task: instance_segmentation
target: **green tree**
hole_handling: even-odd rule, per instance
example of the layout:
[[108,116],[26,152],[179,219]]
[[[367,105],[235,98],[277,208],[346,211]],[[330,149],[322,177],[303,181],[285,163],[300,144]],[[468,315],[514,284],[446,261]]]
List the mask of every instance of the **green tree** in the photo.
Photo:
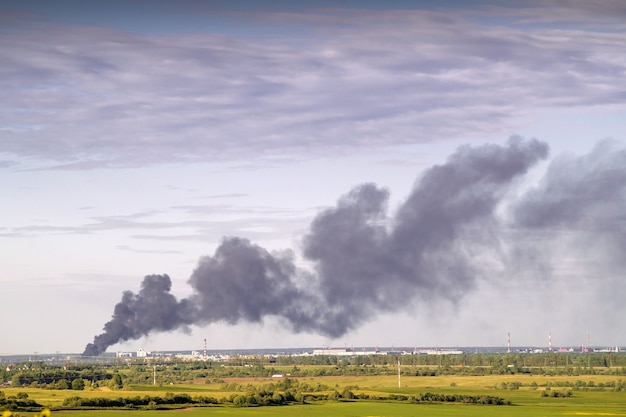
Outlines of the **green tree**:
[[121,375],[119,373],[115,373],[108,384],[111,389],[119,389],[123,387],[123,383]]
[[81,378],[77,378],[73,380],[71,384],[72,390],[84,390],[85,387],[85,383],[83,379]]
[[16,387],[21,386],[24,384],[24,379],[22,374],[15,374],[12,378],[12,386]]
[[272,401],[276,404],[283,404],[285,400],[284,396],[279,392],[278,391],[274,391],[272,395]]
[[233,400],[233,404],[237,407],[245,407],[249,406],[249,397],[246,395],[237,395]]

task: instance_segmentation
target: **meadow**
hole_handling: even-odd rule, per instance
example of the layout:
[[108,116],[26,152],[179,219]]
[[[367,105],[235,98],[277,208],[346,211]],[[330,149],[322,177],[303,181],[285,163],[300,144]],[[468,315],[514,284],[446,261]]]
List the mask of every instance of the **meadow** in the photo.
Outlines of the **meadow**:
[[[221,399],[231,398],[269,384],[276,384],[285,378],[250,377],[246,378],[224,378],[216,382],[203,379],[159,386],[132,384],[121,390],[111,390],[105,387],[90,387],[80,392],[27,387],[1,388],[6,397],[22,393],[51,410],[51,417],[91,417],[108,416],[131,417],[160,417],[176,415],[188,417],[212,415],[221,416],[377,416],[396,417],[419,416],[423,417],[482,416],[504,417],[527,416],[626,416],[626,391],[622,389],[624,382],[618,375],[527,375],[523,374],[501,375],[455,375],[422,376],[402,375],[399,388],[397,375],[339,376],[299,377],[292,380],[324,388],[322,394],[350,391],[354,398],[316,400],[305,395],[302,402],[283,406],[237,407],[230,403],[222,403],[206,407],[189,407],[168,410],[104,409],[92,409],[63,410],[63,404],[66,399],[77,395],[83,398],[109,398],[155,396],[164,396],[180,393],[209,396]],[[412,402],[403,398],[413,398],[425,393],[467,396],[494,396],[510,401],[510,405],[467,404],[456,402]],[[14,412],[13,416],[32,416],[34,412]]]

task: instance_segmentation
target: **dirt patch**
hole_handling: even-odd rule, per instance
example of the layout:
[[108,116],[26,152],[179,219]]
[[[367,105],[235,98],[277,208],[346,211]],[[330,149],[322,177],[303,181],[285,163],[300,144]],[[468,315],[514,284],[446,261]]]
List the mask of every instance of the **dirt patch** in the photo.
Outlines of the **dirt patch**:
[[260,377],[234,377],[232,378],[219,378],[223,381],[227,383],[232,382],[242,383],[245,382],[254,382],[265,381],[274,380],[277,378],[273,378],[267,377],[268,378]]

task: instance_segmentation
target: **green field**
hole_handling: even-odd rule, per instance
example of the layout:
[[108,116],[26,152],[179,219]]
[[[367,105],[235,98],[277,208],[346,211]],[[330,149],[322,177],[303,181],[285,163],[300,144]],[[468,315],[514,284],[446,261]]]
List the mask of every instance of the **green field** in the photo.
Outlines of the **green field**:
[[[397,376],[342,376],[293,378],[311,385],[322,383],[330,391],[348,388],[355,394],[378,395],[385,398],[391,395],[413,396],[428,392],[440,394],[458,394],[476,396],[486,395],[503,398],[510,401],[512,405],[484,405],[453,403],[410,403],[406,401],[342,400],[309,401],[305,404],[295,404],[284,406],[247,407],[241,408],[230,405],[164,410],[59,410],[65,398],[73,396],[114,398],[153,395],[165,396],[169,392],[211,396],[219,399],[238,394],[241,390],[224,390],[229,382],[248,387],[275,382],[274,378],[250,378],[226,379],[220,383],[208,383],[200,382],[162,386],[132,385],[125,390],[113,391],[100,388],[81,391],[44,389],[26,387],[1,389],[8,396],[26,392],[30,398],[53,410],[52,416],[92,417],[103,416],[140,416],[144,417],[178,415],[189,417],[204,415],[229,416],[382,416],[390,417],[401,416],[495,416],[626,416],[626,391],[610,389],[611,384],[622,381],[616,375],[555,376],[533,375],[487,375],[483,376],[445,375],[431,377],[417,376],[402,376],[400,389]],[[581,389],[571,388],[577,381],[593,387]],[[569,392],[571,396],[554,397],[552,392]],[[20,412],[19,416],[32,416],[34,412]]]

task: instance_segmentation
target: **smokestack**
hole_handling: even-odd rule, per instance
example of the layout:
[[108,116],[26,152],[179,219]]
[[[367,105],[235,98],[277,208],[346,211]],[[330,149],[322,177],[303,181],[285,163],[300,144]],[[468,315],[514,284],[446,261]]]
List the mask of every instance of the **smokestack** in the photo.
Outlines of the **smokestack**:
[[551,351],[552,351],[552,341],[551,332],[549,332],[548,337],[548,350]]
[[294,332],[312,332],[335,339],[358,327],[379,313],[396,312],[408,304],[419,302],[458,301],[476,286],[477,280],[494,274],[493,269],[480,262],[478,253],[489,253],[509,277],[518,277],[532,265],[536,268],[549,260],[550,249],[560,246],[560,241],[549,239],[561,229],[586,242],[594,240],[594,247],[606,254],[601,263],[606,270],[622,271],[626,264],[622,254],[626,248],[626,233],[621,222],[626,192],[626,151],[616,151],[610,143],[602,142],[589,155],[579,158],[560,158],[551,163],[538,186],[517,197],[512,191],[531,167],[548,156],[548,145],[540,141],[511,138],[505,145],[461,146],[444,163],[425,170],[406,199],[391,216],[386,212],[390,192],[373,184],[361,184],[340,197],[336,205],[319,213],[312,222],[302,241],[301,253],[313,270],[297,268],[292,250],[271,252],[243,238],[225,236],[213,255],[202,257],[188,281],[192,291],[190,297],[178,300],[170,293],[171,281],[167,275],[147,275],[136,293],[125,291],[103,330],[85,349],[84,355],[98,355],[115,343],[139,338],[155,331],[168,331],[220,321],[234,325],[241,322],[260,323],[268,316],[277,317]]

